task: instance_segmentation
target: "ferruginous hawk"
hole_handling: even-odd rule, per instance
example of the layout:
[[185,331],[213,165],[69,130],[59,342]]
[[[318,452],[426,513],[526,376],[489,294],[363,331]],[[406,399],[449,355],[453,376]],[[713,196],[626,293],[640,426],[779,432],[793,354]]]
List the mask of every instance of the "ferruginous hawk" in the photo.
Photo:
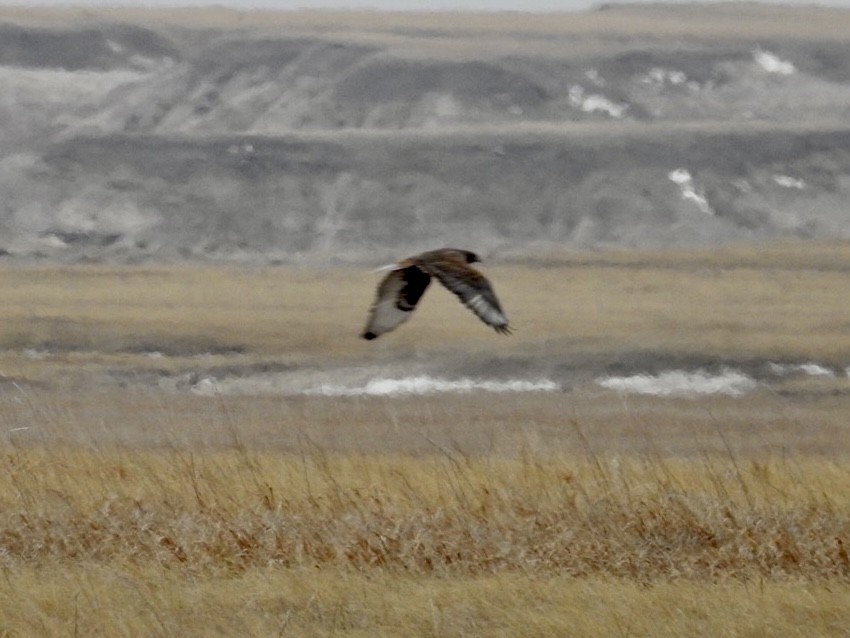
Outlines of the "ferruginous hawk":
[[425,252],[408,258],[390,267],[390,271],[379,284],[376,298],[371,308],[367,325],[361,336],[369,341],[396,328],[408,319],[433,278],[437,279],[485,323],[501,334],[510,334],[511,327],[489,282],[479,271],[468,264],[481,261],[475,253],[464,250],[446,248]]

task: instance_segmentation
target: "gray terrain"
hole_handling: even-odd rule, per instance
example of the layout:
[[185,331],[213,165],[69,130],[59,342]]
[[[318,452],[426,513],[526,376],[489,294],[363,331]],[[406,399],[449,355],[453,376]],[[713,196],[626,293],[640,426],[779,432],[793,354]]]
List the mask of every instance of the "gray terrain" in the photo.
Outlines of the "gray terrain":
[[520,260],[541,250],[684,246],[781,238],[850,238],[850,11],[725,5],[696,8],[606,6],[589,13],[529,19],[521,15],[415,16],[315,12],[213,15],[213,9],[190,12],[0,10],[0,190],[0,258],[8,263],[209,260],[248,263],[379,263],[413,250],[449,243]]

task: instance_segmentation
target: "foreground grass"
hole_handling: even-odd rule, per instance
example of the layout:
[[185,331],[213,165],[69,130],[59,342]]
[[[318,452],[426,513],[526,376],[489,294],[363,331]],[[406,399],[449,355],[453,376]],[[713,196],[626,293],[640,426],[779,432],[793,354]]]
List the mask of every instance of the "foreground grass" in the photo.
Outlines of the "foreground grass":
[[714,578],[725,576],[850,577],[850,470],[846,462],[808,461],[754,461],[741,465],[732,460],[677,461],[530,459],[380,456],[338,455],[287,456],[235,451],[197,453],[176,451],[90,452],[79,450],[5,449],[0,494],[0,545],[6,564],[51,565],[69,560],[134,563],[213,573],[274,565],[284,567],[380,568],[421,574],[474,575],[513,571],[551,575],[608,575],[646,581],[661,577]]
[[713,583],[684,581],[643,584],[627,579],[548,577],[507,574],[445,578],[378,572],[255,569],[222,578],[197,577],[142,567],[125,568],[101,565],[77,565],[17,571],[0,582],[0,632],[13,636],[98,635],[121,636],[459,636],[635,636],[656,637],[701,636],[766,636],[787,637],[844,636],[850,619],[850,586],[834,582],[742,582],[728,579]]
[[9,635],[504,635],[745,635],[841,635],[850,622],[850,464],[819,459],[749,461],[724,458],[650,461],[632,458],[485,457],[304,454],[300,456],[235,450],[201,451],[5,447],[0,455],[0,566],[0,630]]

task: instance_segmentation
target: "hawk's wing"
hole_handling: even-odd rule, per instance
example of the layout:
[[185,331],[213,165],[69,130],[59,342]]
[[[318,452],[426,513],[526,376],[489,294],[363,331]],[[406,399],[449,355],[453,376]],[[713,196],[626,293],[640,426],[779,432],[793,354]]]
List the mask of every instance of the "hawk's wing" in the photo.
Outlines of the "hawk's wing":
[[376,298],[371,308],[367,325],[361,336],[368,340],[374,339],[383,334],[396,328],[408,319],[431,280],[431,276],[418,267],[407,262],[403,263],[386,275],[378,287]]
[[485,323],[501,334],[510,334],[511,330],[508,320],[489,282],[484,275],[464,262],[454,259],[444,259],[436,258],[422,260],[419,264],[422,269],[439,280],[445,287],[459,297],[461,301]]

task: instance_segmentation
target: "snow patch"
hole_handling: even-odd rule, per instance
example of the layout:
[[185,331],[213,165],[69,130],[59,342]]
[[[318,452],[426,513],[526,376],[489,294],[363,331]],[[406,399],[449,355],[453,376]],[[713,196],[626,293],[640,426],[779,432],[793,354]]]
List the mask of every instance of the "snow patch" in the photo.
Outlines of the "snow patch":
[[191,386],[190,391],[194,394],[202,396],[229,395],[274,394],[334,397],[376,396],[392,397],[397,396],[424,395],[443,393],[457,393],[490,392],[494,393],[549,392],[559,390],[560,385],[548,379],[532,380],[517,379],[501,380],[476,379],[470,378],[449,379],[427,375],[402,377],[377,377],[362,383],[316,383],[307,386],[297,381],[288,383],[280,378],[265,377],[216,379],[211,377],[204,377]]
[[440,393],[469,393],[477,391],[500,393],[509,392],[548,392],[558,390],[560,386],[551,380],[546,379],[534,381],[518,379],[501,381],[497,380],[478,380],[470,378],[462,378],[452,380],[424,375],[419,376],[396,378],[375,378],[360,386],[350,386],[331,384],[326,384],[303,391],[307,395],[336,396],[375,396],[422,395]]
[[668,179],[680,187],[682,199],[692,201],[702,213],[710,215],[715,215],[714,211],[704,194],[696,189],[691,173],[687,169],[679,168],[672,171],[668,174]]
[[665,69],[660,67],[654,67],[645,75],[640,78],[641,82],[660,86],[666,85],[679,86],[686,84],[687,80],[686,74],[682,71]]
[[619,104],[612,101],[602,95],[596,94],[586,95],[583,87],[579,85],[574,85],[569,90],[568,97],[570,105],[587,113],[603,113],[615,119],[621,119],[625,114],[628,108],[628,104]]
[[806,363],[799,366],[800,370],[805,374],[812,376],[820,376],[833,377],[834,373],[825,367],[815,363]]
[[681,186],[688,185],[692,184],[692,176],[687,169],[680,168],[672,171],[668,174],[668,178],[674,183]]
[[732,396],[740,396],[754,389],[757,385],[755,380],[739,371],[731,369],[723,369],[720,373],[714,374],[701,370],[693,372],[678,370],[665,371],[655,375],[645,374],[618,377],[614,376],[596,379],[597,383],[605,388],[629,394],[635,394],[659,396],[681,396],[718,394]]
[[247,143],[241,144],[233,144],[228,147],[227,153],[232,155],[249,154],[253,153],[255,149],[254,148],[253,144]]
[[778,376],[786,376],[800,374],[811,376],[834,377],[835,375],[833,371],[820,364],[810,362],[799,364],[783,364],[770,362],[767,367],[771,373]]
[[785,188],[801,190],[805,189],[806,185],[803,180],[786,175],[777,175],[772,176],[773,181],[778,185]]
[[764,50],[758,49],[753,54],[754,60],[765,72],[782,75],[790,75],[795,73],[796,69],[793,63],[781,59],[774,54]]

